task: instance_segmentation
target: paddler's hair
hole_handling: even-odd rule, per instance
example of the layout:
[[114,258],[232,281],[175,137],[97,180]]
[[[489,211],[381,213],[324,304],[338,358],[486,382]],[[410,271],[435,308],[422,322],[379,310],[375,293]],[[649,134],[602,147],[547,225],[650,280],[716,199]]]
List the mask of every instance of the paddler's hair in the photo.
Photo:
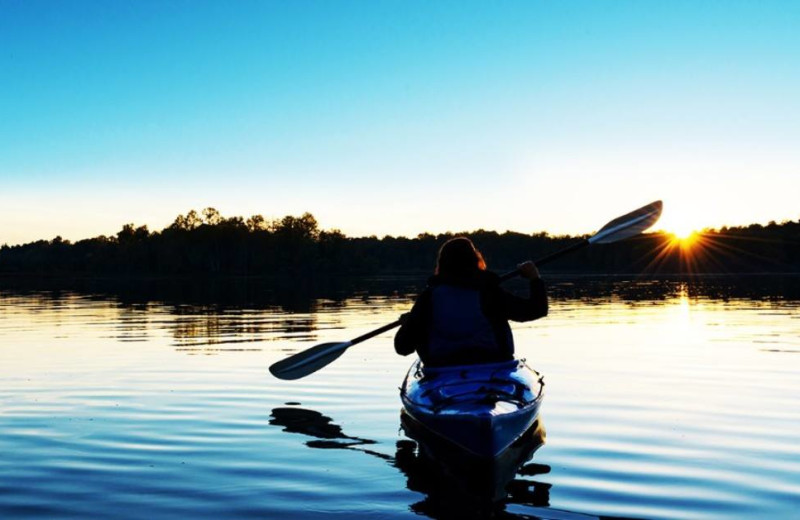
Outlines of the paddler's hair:
[[456,237],[445,242],[439,250],[435,272],[436,275],[445,275],[462,277],[471,275],[478,271],[482,271],[486,269],[486,263],[481,253],[467,237]]

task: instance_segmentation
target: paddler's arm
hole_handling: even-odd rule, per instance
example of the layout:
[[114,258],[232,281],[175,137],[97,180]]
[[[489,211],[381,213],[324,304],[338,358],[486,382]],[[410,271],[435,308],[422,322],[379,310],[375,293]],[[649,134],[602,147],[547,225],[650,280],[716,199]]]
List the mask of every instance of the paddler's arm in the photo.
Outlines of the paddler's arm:
[[548,312],[548,302],[546,288],[544,283],[535,264],[531,260],[517,265],[521,275],[529,280],[529,294],[528,298],[521,298],[505,291],[503,291],[502,305],[506,319],[519,322],[524,321],[531,321],[546,316]]
[[430,291],[426,289],[423,293],[420,294],[410,312],[401,316],[402,325],[395,336],[394,341],[395,349],[397,353],[404,356],[414,353],[419,348],[424,346],[427,341],[429,323]]

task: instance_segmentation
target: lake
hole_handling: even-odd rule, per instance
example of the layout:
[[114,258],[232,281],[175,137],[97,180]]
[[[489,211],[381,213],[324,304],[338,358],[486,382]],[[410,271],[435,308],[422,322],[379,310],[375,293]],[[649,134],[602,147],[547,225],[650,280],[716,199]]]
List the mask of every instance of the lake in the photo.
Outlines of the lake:
[[271,363],[321,342],[346,340],[388,323],[410,308],[419,279],[352,280],[331,286],[273,289],[268,284],[242,280],[198,282],[133,281],[111,288],[81,282],[54,289],[47,284],[7,284],[0,294],[0,518],[389,518],[495,516],[499,518],[797,518],[800,498],[800,283],[796,277],[707,278],[687,280],[600,279],[556,277],[549,279],[550,316],[514,327],[517,354],[545,375],[546,393],[540,419],[547,439],[520,468],[512,467],[504,491],[490,499],[475,491],[481,474],[439,471],[401,427],[398,388],[412,360],[394,354],[391,332],[356,346],[323,370],[298,381],[277,381],[267,370]]

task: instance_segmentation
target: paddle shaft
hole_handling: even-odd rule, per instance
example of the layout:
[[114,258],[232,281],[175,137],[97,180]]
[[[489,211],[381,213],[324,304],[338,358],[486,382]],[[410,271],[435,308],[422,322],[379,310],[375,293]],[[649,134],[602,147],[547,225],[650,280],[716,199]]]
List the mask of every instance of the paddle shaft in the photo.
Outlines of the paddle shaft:
[[[555,252],[535,261],[537,267],[547,264],[565,255],[574,251],[590,245],[590,241],[587,239],[581,239],[581,240],[565,248]],[[505,281],[520,274],[520,270],[515,270],[500,276],[500,281]]]
[[349,341],[350,344],[353,345],[367,340],[373,337],[381,334],[398,326],[402,324],[402,320],[397,320],[393,322],[374,330],[357,337]]

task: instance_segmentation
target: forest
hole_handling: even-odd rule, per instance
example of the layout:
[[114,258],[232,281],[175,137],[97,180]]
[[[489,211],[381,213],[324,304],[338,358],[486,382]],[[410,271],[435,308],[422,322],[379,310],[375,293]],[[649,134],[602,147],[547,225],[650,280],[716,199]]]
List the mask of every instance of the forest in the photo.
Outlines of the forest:
[[[120,276],[226,275],[249,276],[287,276],[313,279],[331,275],[388,275],[432,272],[438,248],[452,236],[468,236],[484,254],[490,269],[498,271],[510,270],[521,260],[538,258],[571,244],[582,237],[549,235],[545,232],[528,234],[509,231],[503,233],[481,230],[436,235],[424,233],[412,238],[391,236],[349,237],[338,230],[323,230],[311,213],[269,220],[258,214],[250,217],[224,217],[213,207],[200,212],[192,211],[177,217],[171,225],[160,231],[151,231],[145,226],[127,224],[114,236],[100,236],[72,242],[60,238],[0,247],[0,274]],[[547,267],[548,272],[591,274],[706,274],[749,273],[800,273],[800,224],[799,220],[704,230],[682,241],[664,232],[647,233],[635,238],[608,245],[595,245],[563,258]]]

